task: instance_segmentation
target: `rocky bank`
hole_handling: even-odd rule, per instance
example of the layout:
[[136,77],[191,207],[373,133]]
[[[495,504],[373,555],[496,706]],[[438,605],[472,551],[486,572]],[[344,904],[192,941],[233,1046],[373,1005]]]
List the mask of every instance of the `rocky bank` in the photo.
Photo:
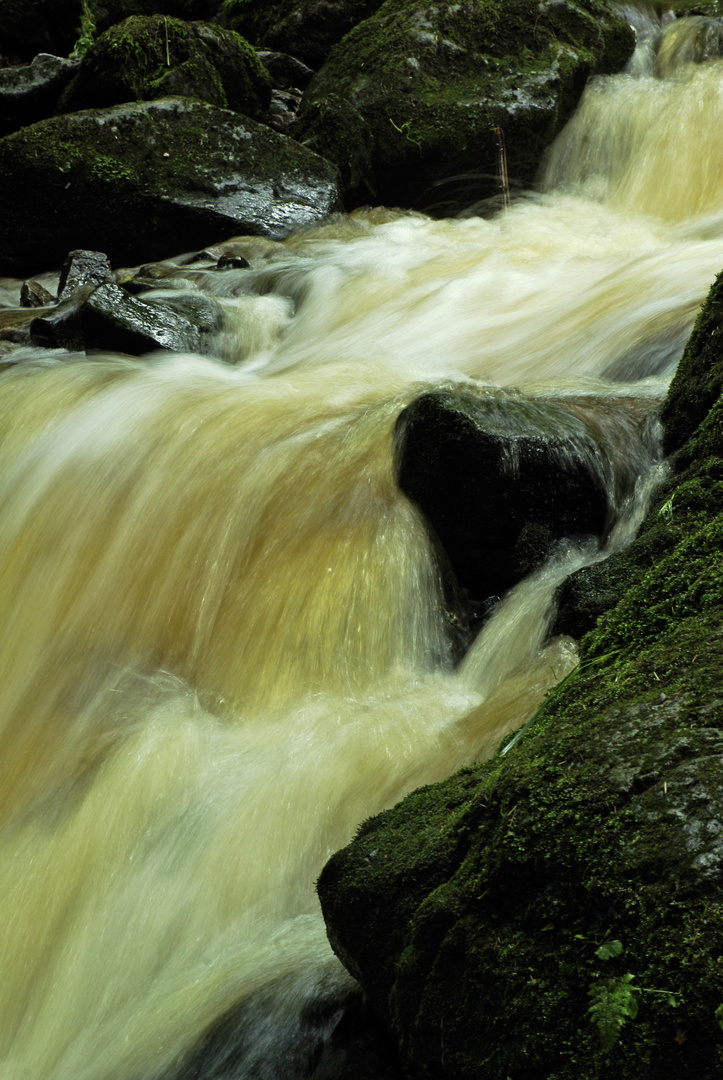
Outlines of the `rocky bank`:
[[362,984],[375,1011],[396,1039],[407,1075],[438,1080],[578,1080],[585,1076],[622,1080],[714,1080],[723,1066],[723,948],[723,693],[723,575],[719,558],[723,534],[723,274],[713,287],[678,369],[662,414],[671,469],[633,546],[568,586],[562,626],[589,630],[582,642],[579,666],[547,699],[518,742],[504,755],[409,796],[401,805],[363,824],[355,841],[326,864],[318,888],[331,942],[341,959]]

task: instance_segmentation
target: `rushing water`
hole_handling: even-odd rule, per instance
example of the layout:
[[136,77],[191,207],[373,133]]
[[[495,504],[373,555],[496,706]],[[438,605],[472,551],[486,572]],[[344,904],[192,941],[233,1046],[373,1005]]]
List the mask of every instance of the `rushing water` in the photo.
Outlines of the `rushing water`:
[[[395,488],[391,435],[398,412],[424,387],[457,380],[558,397],[593,415],[614,456],[636,455],[635,468],[650,477],[658,451],[639,418],[662,397],[706,290],[723,263],[723,190],[718,126],[723,119],[722,65],[682,47],[683,23],[669,47],[643,47],[628,74],[592,83],[578,113],[550,156],[544,188],[496,218],[435,221],[414,214],[370,210],[279,244],[255,238],[244,243],[252,270],[215,274],[198,267],[170,280],[172,287],[216,292],[227,319],[216,346],[223,362],[196,357],[39,359],[4,375],[0,405],[0,761],[0,1077],[4,1080],[151,1080],[169,1071],[232,1007],[241,1006],[234,1077],[302,1076],[293,1035],[306,1002],[342,995],[350,982],[328,949],[313,883],[327,856],[351,837],[358,822],[419,786],[493,751],[575,663],[574,642],[546,639],[554,591],[567,572],[598,555],[571,547],[506,597],[460,667],[451,664],[438,571],[420,515]],[[623,513],[612,544],[629,539],[641,493]],[[642,31],[657,29],[654,18],[628,10]]]

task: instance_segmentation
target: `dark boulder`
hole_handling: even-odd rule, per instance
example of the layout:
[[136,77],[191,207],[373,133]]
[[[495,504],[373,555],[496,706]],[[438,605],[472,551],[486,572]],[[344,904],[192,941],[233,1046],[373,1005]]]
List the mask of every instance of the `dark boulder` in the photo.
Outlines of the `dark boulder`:
[[92,291],[93,286],[80,286],[60,302],[45,310],[30,323],[30,340],[33,345],[44,348],[63,349],[72,352],[82,352],[86,347],[81,318],[83,305]]
[[384,0],[267,0],[262,5],[254,0],[224,0],[220,12],[220,18],[223,23],[237,30],[255,44],[293,55],[315,70],[322,65],[333,45],[340,41],[352,28],[375,12]]
[[161,15],[189,21],[196,20],[208,20],[215,17],[221,5],[221,0],[95,0],[93,6],[96,28],[100,33],[132,16],[144,16]]
[[440,541],[460,585],[476,601],[505,592],[544,558],[556,540],[566,536],[604,535],[611,511],[609,495],[611,469],[586,422],[565,406],[549,401],[538,401],[499,391],[466,392],[455,387],[424,394],[401,413],[395,431],[397,484],[419,506]]
[[634,47],[634,31],[602,0],[519,0],[504,5],[495,0],[444,1],[431,6],[423,0],[386,0],[372,16],[355,26],[333,50],[307,90],[294,136],[336,162],[341,169],[347,206],[370,202],[450,212],[497,194],[502,139],[506,143],[508,176],[512,184],[527,187],[533,183],[543,152],[571,114],[590,74],[621,69]]
[[91,108],[103,108],[124,102],[148,100],[174,96],[191,97],[256,118],[265,115],[271,96],[271,80],[252,47],[237,34],[203,22],[187,22],[159,15],[131,17],[102,34],[84,56],[77,73],[63,95],[58,112],[70,112]]
[[35,124],[0,140],[0,273],[22,276],[62,263],[68,249],[102,247],[114,265],[130,265],[167,256],[169,251],[191,250],[244,233],[283,238],[294,228],[318,223],[339,207],[338,175],[335,166],[265,126],[226,110],[181,97],[64,115]]
[[296,58],[287,54],[275,51],[259,50],[257,54],[261,63],[268,72],[273,88],[283,90],[297,89],[304,90],[314,74],[313,70]]
[[41,52],[68,56],[80,34],[82,11],[82,0],[0,0],[0,57],[11,58],[19,60],[30,60]]
[[66,59],[40,52],[31,63],[0,69],[0,137],[50,115],[54,111],[61,94],[77,70],[78,60]]
[[579,668],[550,695],[511,752],[414,793],[395,808],[366,822],[352,844],[334,856],[320,877],[319,892],[333,948],[364,988],[375,1011],[398,1040],[405,1074],[423,1080],[496,1080],[507,1076],[529,1080],[715,1080],[723,1052],[721,966],[723,931],[723,696],[719,677],[723,661],[723,396],[719,391],[706,413],[695,385],[688,409],[685,378],[696,371],[707,347],[709,376],[723,368],[717,282],[705,309],[683,359],[665,410],[689,431],[640,536],[625,554],[624,571],[594,631],[583,640]]

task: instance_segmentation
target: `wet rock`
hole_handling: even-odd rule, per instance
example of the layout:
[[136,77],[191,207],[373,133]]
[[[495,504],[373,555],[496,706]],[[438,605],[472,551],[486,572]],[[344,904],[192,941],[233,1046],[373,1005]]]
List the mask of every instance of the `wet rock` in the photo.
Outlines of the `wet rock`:
[[520,0],[512,6],[484,0],[461,4],[448,0],[431,6],[423,0],[400,4],[388,0],[336,45],[306,91],[294,137],[335,161],[341,169],[347,207],[370,202],[452,212],[499,194],[500,155],[498,129],[502,130],[507,152],[507,172],[512,185],[528,187],[534,180],[543,153],[572,112],[590,74],[621,69],[634,47],[634,31],[601,0]]
[[133,297],[117,284],[107,283],[94,290],[83,305],[82,322],[86,348],[92,349],[113,350],[139,355],[159,349],[181,352],[203,352],[210,332],[216,325],[210,326],[207,320],[199,326],[167,303],[157,303]]
[[78,63],[77,59],[66,59],[45,53],[34,56],[32,63],[0,69],[0,137],[50,115],[56,106],[61,94],[77,69]]
[[340,41],[355,26],[379,9],[384,0],[270,0],[262,5],[226,0],[221,9],[220,20],[256,44],[270,50],[280,51],[294,56],[313,69],[318,68],[324,61],[333,45]]
[[107,255],[101,252],[80,249],[71,251],[63,264],[60,275],[58,287],[58,299],[63,300],[69,297],[78,288],[82,286],[98,286],[111,279],[112,275],[111,265]]
[[79,287],[53,308],[36,317],[30,325],[30,338],[32,344],[46,348],[61,349],[73,352],[83,351],[85,343],[81,317],[82,308],[94,286]]
[[245,269],[250,267],[248,260],[241,256],[223,256],[217,261],[216,268],[220,270],[237,269]]
[[55,298],[43,285],[34,280],[24,281],[21,288],[20,299],[21,306],[31,308],[43,307],[54,302]]
[[271,80],[252,47],[236,34],[204,22],[186,22],[160,15],[132,16],[102,34],[84,56],[77,73],[60,101],[59,112],[70,112],[90,108],[102,108],[125,102],[157,99],[172,96],[192,97],[223,108],[229,108],[255,118],[265,115],[271,96]]
[[297,227],[318,223],[339,207],[338,173],[334,165],[268,128],[232,112],[184,98],[167,98],[160,101],[131,104],[71,114],[46,120],[0,139],[0,272],[22,277],[62,262],[69,248],[103,248],[114,265],[133,265],[165,256],[170,251],[189,250],[246,233],[280,239]]
[[314,74],[313,70],[297,58],[284,53],[265,50],[258,50],[257,54],[260,61],[268,72],[272,85],[275,89],[286,90],[297,89],[304,91]]
[[29,60],[41,53],[59,54],[67,57],[78,37],[82,11],[81,0],[69,0],[60,4],[55,0],[0,0],[0,56],[16,56],[22,60]]
[[474,601],[501,595],[544,559],[557,539],[588,534],[603,536],[610,511],[608,500],[609,466],[585,422],[560,404],[532,400],[498,392],[467,392],[456,388],[424,394],[402,412],[395,430],[395,459],[398,485],[419,506],[441,543],[457,579]]
[[176,289],[170,290],[156,290],[143,294],[140,299],[159,304],[187,320],[199,331],[202,345],[211,336],[219,331],[223,324],[223,310],[217,301],[211,296],[205,293],[191,290]]
[[[712,1080],[720,1071],[721,942],[723,937],[723,696],[719,680],[723,659],[723,394],[714,384],[720,359],[714,346],[723,325],[719,279],[711,291],[670,392],[666,408],[679,449],[640,536],[621,557],[607,600],[598,598],[598,624],[582,641],[579,668],[550,695],[511,752],[412,794],[391,810],[365,822],[354,842],[330,860],[317,885],[331,943],[340,959],[361,982],[374,1010],[398,1042],[404,1074],[434,1080],[497,1080],[505,1076],[569,1080],[595,1075],[616,1080]],[[591,990],[633,987],[638,1016],[625,1018],[614,1045],[604,1045],[589,1010]],[[623,945],[617,958],[600,958],[599,943],[616,939]]]
[[270,126],[281,132],[286,132],[296,120],[302,97],[301,93],[297,91],[287,91],[273,90],[269,110],[268,121]]

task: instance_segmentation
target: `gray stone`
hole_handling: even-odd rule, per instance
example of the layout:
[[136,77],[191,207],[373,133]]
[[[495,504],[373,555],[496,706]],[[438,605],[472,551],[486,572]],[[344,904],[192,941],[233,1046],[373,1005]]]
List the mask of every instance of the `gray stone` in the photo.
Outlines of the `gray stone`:
[[62,92],[77,69],[78,63],[77,59],[67,59],[40,52],[29,64],[0,69],[0,137],[52,114]]

